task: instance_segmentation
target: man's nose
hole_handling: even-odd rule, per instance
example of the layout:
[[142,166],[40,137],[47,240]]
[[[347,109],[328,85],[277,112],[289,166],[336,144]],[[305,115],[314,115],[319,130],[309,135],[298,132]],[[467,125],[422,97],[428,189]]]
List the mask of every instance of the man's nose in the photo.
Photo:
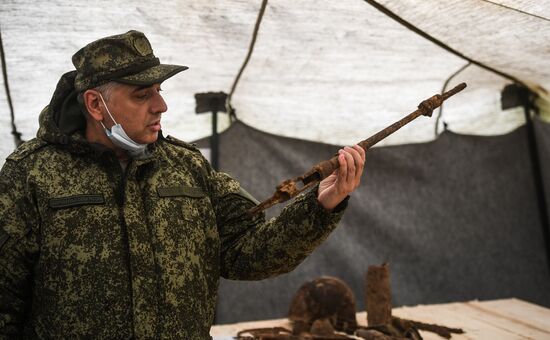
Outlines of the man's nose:
[[167,111],[167,105],[160,93],[157,93],[154,97],[153,102],[151,106],[151,112],[155,114],[158,114],[163,113]]

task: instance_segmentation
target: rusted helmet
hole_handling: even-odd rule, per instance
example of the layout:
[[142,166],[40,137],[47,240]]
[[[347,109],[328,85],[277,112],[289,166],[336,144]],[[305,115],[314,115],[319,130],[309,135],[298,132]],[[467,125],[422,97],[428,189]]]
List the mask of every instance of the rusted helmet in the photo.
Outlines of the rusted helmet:
[[341,280],[337,278],[325,276],[313,280],[302,285],[293,298],[290,306],[288,318],[293,322],[294,334],[298,334],[302,332],[308,332],[315,321],[318,320],[328,319],[335,330],[351,334],[357,329],[356,315],[356,305],[354,296],[352,290]]

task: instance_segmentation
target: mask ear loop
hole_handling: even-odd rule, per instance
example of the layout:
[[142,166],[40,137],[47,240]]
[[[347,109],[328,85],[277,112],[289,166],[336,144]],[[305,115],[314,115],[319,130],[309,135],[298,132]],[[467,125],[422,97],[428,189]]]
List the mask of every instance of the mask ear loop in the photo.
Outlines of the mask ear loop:
[[[118,124],[114,118],[111,114],[110,111],[107,106],[102,96],[101,92],[97,92],[99,93],[99,96],[110,117],[115,124],[116,125]],[[100,122],[103,127],[103,128],[107,130],[107,129],[101,120]]]

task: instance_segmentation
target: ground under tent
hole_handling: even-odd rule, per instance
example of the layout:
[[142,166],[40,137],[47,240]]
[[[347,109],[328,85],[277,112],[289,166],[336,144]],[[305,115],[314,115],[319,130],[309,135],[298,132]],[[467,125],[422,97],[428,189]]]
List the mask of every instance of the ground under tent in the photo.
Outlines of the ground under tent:
[[[391,262],[394,306],[437,303],[478,299],[482,300],[514,297],[550,307],[550,280],[542,227],[540,222],[525,127],[521,127],[512,132],[501,136],[486,137],[462,135],[446,131],[434,142],[371,149],[367,154],[367,166],[362,185],[353,195],[340,226],[323,245],[290,274],[257,282],[248,282],[223,280],[220,287],[216,323],[223,323],[284,317],[293,295],[303,283],[321,275],[332,275],[342,279],[354,290],[360,311],[364,309],[363,297],[365,274],[369,265]],[[269,197],[280,180],[300,175],[316,163],[332,155],[339,146],[308,142],[266,134],[238,122],[220,135],[220,168],[237,178],[247,190],[260,200]],[[550,183],[550,125],[536,120],[536,128],[546,183]],[[200,140],[199,146],[208,147],[208,141]],[[281,207],[267,211],[271,216]]]

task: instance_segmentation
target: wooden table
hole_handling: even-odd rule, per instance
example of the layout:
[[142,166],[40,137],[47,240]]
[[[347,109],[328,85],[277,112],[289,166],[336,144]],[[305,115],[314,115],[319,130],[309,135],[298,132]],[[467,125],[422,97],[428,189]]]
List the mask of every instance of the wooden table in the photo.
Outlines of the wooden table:
[[[462,328],[466,334],[458,335],[453,335],[452,339],[543,339],[550,340],[550,309],[513,298],[509,299],[486,301],[475,301],[430,305],[420,305],[412,307],[402,307],[393,309],[393,315],[403,318],[430,323],[434,323],[449,327]],[[287,319],[272,320],[236,323],[238,324],[219,325],[213,326],[210,332],[214,340],[231,339],[240,330],[253,328],[281,326],[292,329]],[[422,331],[421,336],[427,340],[439,340],[444,339],[435,334]],[[366,326],[366,312],[361,312],[356,314],[358,323]]]

